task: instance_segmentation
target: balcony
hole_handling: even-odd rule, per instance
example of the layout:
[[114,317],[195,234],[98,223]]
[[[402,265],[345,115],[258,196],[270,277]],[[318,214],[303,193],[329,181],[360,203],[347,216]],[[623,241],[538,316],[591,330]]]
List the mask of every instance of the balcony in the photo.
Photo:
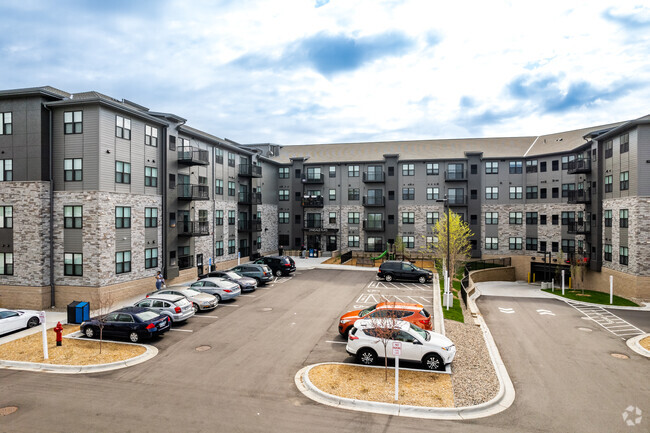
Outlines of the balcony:
[[260,166],[248,164],[239,164],[239,176],[243,177],[262,178],[262,167]]
[[590,234],[591,230],[589,221],[577,220],[579,221],[571,221],[568,223],[567,232],[570,234]]
[[576,159],[568,162],[568,166],[567,171],[569,174],[586,173],[591,173],[591,159]]
[[178,236],[190,237],[199,236],[205,236],[209,235],[209,223],[207,222],[181,221],[177,226],[177,230]]
[[209,153],[207,150],[203,150],[189,146],[184,146],[177,149],[178,153],[178,162],[182,164],[190,166],[199,165],[209,165]]
[[179,256],[178,259],[178,266],[180,270],[187,269],[194,267],[194,256]]
[[451,182],[458,181],[466,181],[467,179],[467,170],[463,170],[459,171],[445,171],[445,181]]
[[382,171],[380,172],[363,172],[363,182],[366,183],[381,183],[385,182],[384,172]]
[[368,243],[364,244],[364,252],[370,252],[377,253],[384,252],[385,250],[383,243],[377,243],[367,244]]
[[254,220],[238,220],[238,231],[245,232],[260,232],[262,229],[262,222],[258,218]]
[[246,192],[240,192],[238,196],[238,204],[245,205],[256,205],[262,203],[262,197],[261,192],[248,193]]
[[209,200],[209,187],[206,185],[184,184],[179,184],[177,187],[178,200],[183,200],[190,201],[197,200]]
[[569,190],[568,193],[567,200],[569,204],[585,204],[591,202],[591,198],[590,187],[585,189],[573,190]]
[[308,229],[318,228],[322,228],[323,226],[322,220],[307,220],[305,221],[305,225],[304,227]]
[[320,173],[311,173],[307,172],[302,178],[302,182],[306,184],[323,184],[324,182],[324,174]]
[[363,206],[370,207],[381,207],[385,205],[385,200],[383,196],[378,197],[376,196],[364,196],[363,199]]
[[459,196],[452,196],[448,198],[448,202],[449,206],[467,206],[467,195],[461,195]]
[[385,229],[385,222],[384,220],[378,221],[372,221],[364,220],[363,223],[363,229],[368,232],[383,232]]
[[323,208],[324,206],[324,199],[321,195],[316,197],[307,197],[303,198],[302,202],[302,206],[305,208],[310,207],[319,208]]

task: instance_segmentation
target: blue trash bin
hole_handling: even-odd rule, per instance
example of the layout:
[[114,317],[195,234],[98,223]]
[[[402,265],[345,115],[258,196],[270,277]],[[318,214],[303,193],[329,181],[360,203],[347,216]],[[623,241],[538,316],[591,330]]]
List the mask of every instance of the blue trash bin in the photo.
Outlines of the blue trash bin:
[[80,324],[84,321],[89,320],[89,302],[82,302],[74,301],[67,306],[67,320],[69,324]]

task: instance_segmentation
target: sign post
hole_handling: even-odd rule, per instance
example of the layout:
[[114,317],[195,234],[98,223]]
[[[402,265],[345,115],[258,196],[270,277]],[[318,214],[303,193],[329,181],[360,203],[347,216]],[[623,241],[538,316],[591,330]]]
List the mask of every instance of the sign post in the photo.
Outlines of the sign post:
[[565,293],[565,270],[563,270],[561,271],[562,285],[562,294],[564,297]]
[[47,333],[46,326],[45,313],[46,312],[42,311],[39,314],[39,318],[42,324],[42,333],[43,349],[44,359],[46,360],[49,358],[47,342]]
[[610,285],[610,305],[613,304],[613,275],[610,275],[609,279]]
[[401,354],[402,342],[396,341],[392,341],[392,352],[395,359],[395,401],[398,401],[399,375],[399,357]]
[[241,253],[239,250],[237,257],[237,264],[240,265]]

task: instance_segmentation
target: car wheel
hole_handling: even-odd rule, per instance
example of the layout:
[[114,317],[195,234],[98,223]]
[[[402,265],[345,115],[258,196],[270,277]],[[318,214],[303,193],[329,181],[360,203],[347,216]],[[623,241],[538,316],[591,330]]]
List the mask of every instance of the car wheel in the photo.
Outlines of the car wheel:
[[222,300],[221,296],[218,294],[213,295],[217,298],[217,301],[219,304]]
[[426,282],[426,278],[425,276],[421,276],[418,278],[418,282],[422,284],[425,284]]
[[195,303],[193,303],[192,306],[193,310],[195,314],[199,311],[199,306]]
[[281,277],[283,275],[281,270],[277,270],[276,272],[275,270],[275,274],[277,277]]
[[38,325],[40,321],[39,321],[38,317],[32,317],[28,320],[27,324],[27,328],[32,328]]
[[361,349],[357,354],[357,360],[362,364],[366,365],[370,365],[374,364],[377,358],[377,356],[375,352],[371,349]]
[[135,331],[131,331],[129,335],[129,340],[133,343],[137,343],[140,339],[139,333]]
[[423,363],[425,367],[426,368],[430,370],[440,370],[445,367],[444,366],[442,358],[437,354],[433,353],[434,354],[430,354],[425,357]]
[[255,277],[254,279],[255,279],[258,285],[258,286],[262,284],[262,282],[260,278]]
[[91,326],[87,326],[84,330],[84,335],[88,338],[94,338],[95,336],[95,329]]
[[386,274],[385,277],[385,281],[388,282],[394,281],[393,280],[393,276],[390,274]]

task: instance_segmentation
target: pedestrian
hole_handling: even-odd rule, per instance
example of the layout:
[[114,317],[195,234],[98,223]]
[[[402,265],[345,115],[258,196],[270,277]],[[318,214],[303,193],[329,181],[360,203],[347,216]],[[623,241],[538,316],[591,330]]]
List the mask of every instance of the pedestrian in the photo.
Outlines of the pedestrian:
[[165,287],[165,281],[163,276],[160,271],[158,271],[156,276],[155,277],[155,283],[156,289],[157,291],[161,289],[164,285]]
[[306,248],[304,244],[304,242],[301,246],[301,256],[302,258],[306,258]]
[[278,254],[279,256],[283,256],[284,254],[284,250],[282,246],[280,245],[278,249]]

